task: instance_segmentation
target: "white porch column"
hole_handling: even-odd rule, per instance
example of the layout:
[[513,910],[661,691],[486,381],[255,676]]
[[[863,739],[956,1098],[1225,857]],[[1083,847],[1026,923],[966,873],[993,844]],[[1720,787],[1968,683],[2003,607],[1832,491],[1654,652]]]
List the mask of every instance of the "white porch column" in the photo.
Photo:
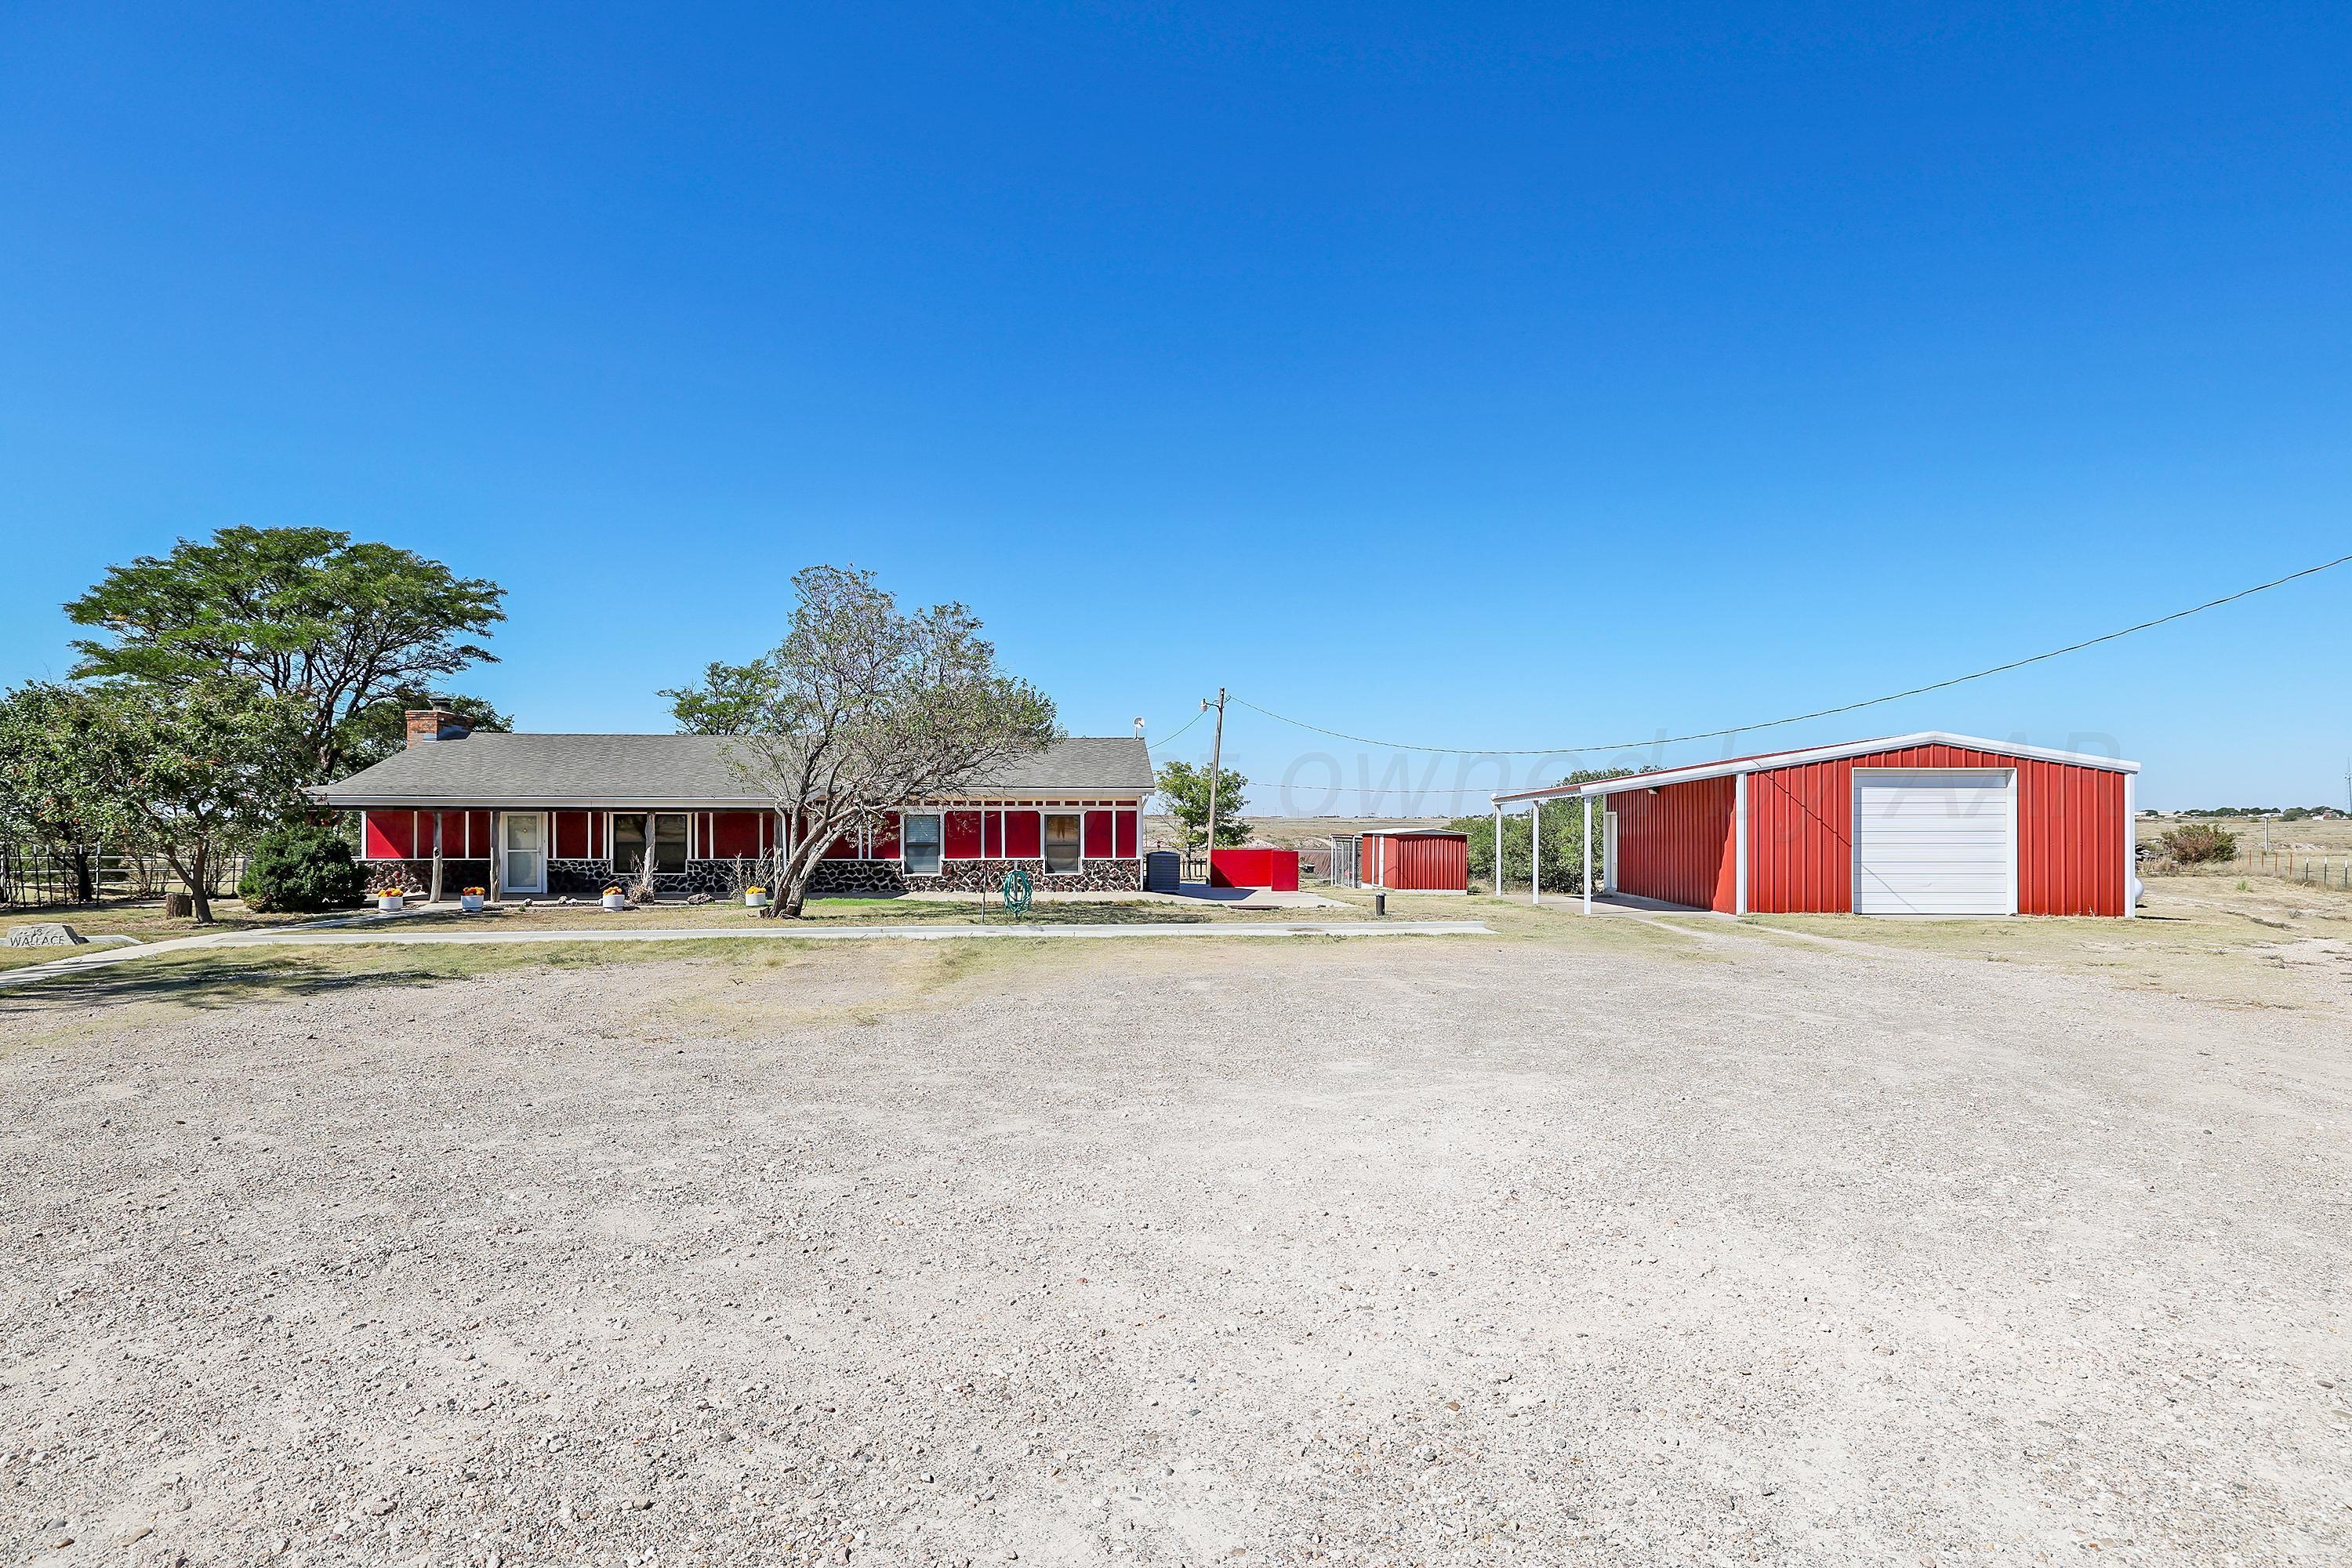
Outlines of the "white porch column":
[[1531,805],[1530,815],[1531,837],[1531,904],[1540,906],[1540,811],[1542,801],[1538,799]]
[[2137,918],[2137,891],[2139,885],[2137,871],[2136,799],[2136,774],[2126,773],[2122,774],[2124,862],[2123,870],[2124,917]]
[[1735,806],[1735,852],[1737,859],[1735,879],[1735,915],[1744,916],[1749,912],[1749,774],[1745,772],[1736,774]]
[[1582,913],[1589,916],[1592,910],[1592,797],[1588,794],[1583,796],[1581,893]]
[[1494,894],[1499,898],[1503,892],[1503,831],[1504,813],[1502,805],[1498,800],[1495,805],[1494,867]]

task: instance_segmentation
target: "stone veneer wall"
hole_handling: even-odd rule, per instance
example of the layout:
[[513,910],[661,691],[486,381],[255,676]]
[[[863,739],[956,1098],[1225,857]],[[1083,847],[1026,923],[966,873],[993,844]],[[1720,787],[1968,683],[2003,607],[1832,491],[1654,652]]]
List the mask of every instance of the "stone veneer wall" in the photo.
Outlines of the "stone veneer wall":
[[[363,861],[367,889],[371,894],[394,884],[394,868],[404,868],[406,888],[420,894],[430,892],[433,863],[428,857],[423,859]],[[443,862],[444,897],[453,899],[467,886],[488,887],[490,862],[486,858],[467,859],[445,857]]]
[[[906,876],[898,861],[842,859],[821,861],[810,885],[813,895],[889,894],[911,891],[995,891],[1014,866],[1025,870],[1037,891],[1134,891],[1142,889],[1142,864],[1135,858],[1093,858],[1083,860],[1078,874],[1046,875],[1041,859],[944,860],[941,875]],[[608,886],[627,884],[615,876],[609,859],[550,858],[547,894],[508,896],[594,899]],[[664,895],[679,896],[699,891],[721,896],[733,891],[734,859],[696,859],[681,873],[656,873],[656,885]],[[405,868],[409,887],[421,891],[430,887],[431,860],[366,861],[370,891],[390,884],[392,867]],[[444,891],[451,899],[465,886],[489,886],[490,864],[487,859],[444,859]]]

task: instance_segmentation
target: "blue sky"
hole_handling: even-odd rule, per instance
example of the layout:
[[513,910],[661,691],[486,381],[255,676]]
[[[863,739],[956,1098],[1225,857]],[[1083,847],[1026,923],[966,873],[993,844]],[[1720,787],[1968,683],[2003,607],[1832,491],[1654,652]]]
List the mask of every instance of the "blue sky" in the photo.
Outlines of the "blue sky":
[[[0,678],[62,674],[69,629],[56,609],[113,563],[229,523],[323,523],[410,545],[510,589],[502,661],[467,683],[538,729],[660,729],[659,688],[774,641],[790,572],[819,560],[870,565],[909,599],[963,598],[1079,732],[1173,731],[1220,683],[1269,709],[1374,737],[1469,748],[1581,744],[1711,729],[1874,695],[2094,635],[2352,550],[2351,16],[2339,6],[892,7],[13,7],[0,30],[0,515],[14,575]],[[2085,655],[1866,713],[1740,737],[1736,751],[1938,727],[2139,756],[2145,802],[2340,799],[2351,731],[2348,568]],[[1486,789],[1499,773],[1324,740],[1235,709],[1226,742],[1267,807],[1278,784]],[[1310,787],[1294,808],[1354,810],[1360,798]]]

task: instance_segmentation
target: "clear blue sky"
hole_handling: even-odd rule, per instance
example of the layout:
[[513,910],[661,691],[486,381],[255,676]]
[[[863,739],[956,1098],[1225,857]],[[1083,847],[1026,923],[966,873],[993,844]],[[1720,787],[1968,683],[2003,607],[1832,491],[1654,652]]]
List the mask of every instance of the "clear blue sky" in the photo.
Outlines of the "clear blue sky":
[[[1569,744],[1712,728],[1871,695],[2092,635],[2352,549],[2352,12],[2242,3],[2146,6],[982,7],[13,7],[0,25],[0,508],[12,575],[0,678],[62,674],[69,629],[56,609],[113,563],[229,523],[322,523],[412,546],[511,590],[502,662],[466,683],[539,729],[661,729],[656,689],[773,642],[789,572],[819,560],[874,566],[905,597],[965,599],[1080,732],[1172,731],[1220,682],[1269,708],[1374,736],[1467,747]],[[2079,658],[1867,713],[1745,737],[1736,750],[1942,727],[2140,756],[2146,802],[2340,799],[2352,734],[2350,568]],[[1465,781],[1234,711],[1227,751],[1265,789],[1328,748],[1352,786]]]

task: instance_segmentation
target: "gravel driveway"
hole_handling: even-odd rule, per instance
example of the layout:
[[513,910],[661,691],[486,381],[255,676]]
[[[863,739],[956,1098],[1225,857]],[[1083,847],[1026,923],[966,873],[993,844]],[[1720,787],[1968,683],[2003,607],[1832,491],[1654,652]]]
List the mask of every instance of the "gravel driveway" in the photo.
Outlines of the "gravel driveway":
[[814,951],[775,961],[651,960],[416,984],[349,984],[187,1008],[18,997],[0,1016],[0,1546],[13,1562],[823,1563],[2268,1563],[2352,1561],[2352,1213],[2347,1206],[2352,1043],[2340,1015],[2217,1008],[2011,965],[1663,936],[1584,944],[1478,939]]

